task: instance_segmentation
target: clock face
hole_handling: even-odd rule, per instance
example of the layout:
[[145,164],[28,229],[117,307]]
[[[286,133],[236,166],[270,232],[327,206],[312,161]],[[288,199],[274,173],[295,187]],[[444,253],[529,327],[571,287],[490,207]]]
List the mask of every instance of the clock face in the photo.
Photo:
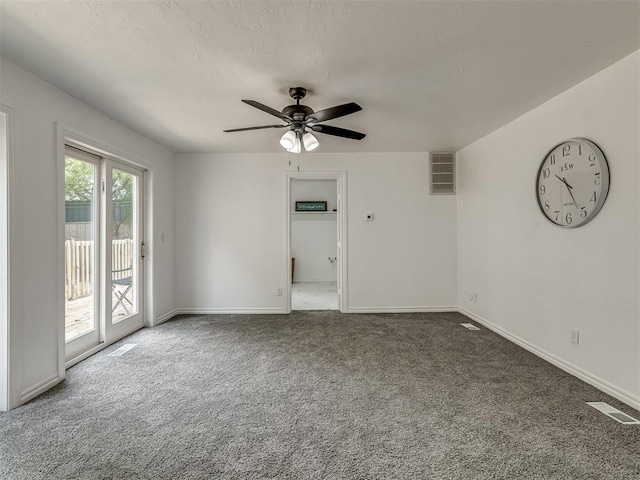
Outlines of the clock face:
[[609,188],[609,168],[605,156],[597,145],[586,139],[574,138],[561,143],[556,146],[545,156],[539,169],[536,184],[536,192],[539,206],[545,217],[557,226],[572,228],[586,224],[595,217],[605,202]]

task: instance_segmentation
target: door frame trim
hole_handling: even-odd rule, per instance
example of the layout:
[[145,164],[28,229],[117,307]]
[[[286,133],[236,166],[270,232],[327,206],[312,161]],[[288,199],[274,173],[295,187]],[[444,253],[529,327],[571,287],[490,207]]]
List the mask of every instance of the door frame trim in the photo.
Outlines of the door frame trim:
[[20,390],[22,379],[21,359],[19,344],[21,336],[22,272],[21,264],[22,252],[20,241],[20,217],[17,210],[19,192],[17,187],[19,183],[19,143],[18,138],[19,112],[7,104],[0,103],[0,111],[6,115],[6,162],[4,166],[6,211],[4,212],[6,224],[6,251],[1,253],[6,256],[6,271],[1,273],[6,276],[6,301],[5,310],[1,314],[0,327],[3,331],[3,339],[0,351],[4,351],[1,366],[0,379],[2,383],[0,403],[0,411],[7,411],[19,405],[20,401]]
[[292,172],[285,172],[285,205],[284,212],[285,244],[285,257],[283,277],[286,302],[286,313],[292,313],[291,287],[291,183],[292,179],[303,180],[335,180],[337,184],[337,190],[339,197],[337,209],[337,219],[341,238],[337,256],[338,256],[337,277],[339,289],[338,308],[340,312],[348,312],[348,293],[347,256],[348,249],[347,236],[347,171],[320,171]]

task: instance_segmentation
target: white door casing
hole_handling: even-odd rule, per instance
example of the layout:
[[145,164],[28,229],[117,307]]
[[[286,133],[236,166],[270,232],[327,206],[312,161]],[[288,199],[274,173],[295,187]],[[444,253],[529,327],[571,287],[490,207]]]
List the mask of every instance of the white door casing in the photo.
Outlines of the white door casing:
[[285,172],[285,201],[284,218],[286,246],[285,251],[284,279],[286,304],[286,313],[292,312],[291,295],[291,182],[294,179],[305,180],[335,180],[337,184],[337,275],[338,301],[338,309],[342,312],[348,310],[347,278],[347,172],[343,171],[335,172],[310,171],[306,172]]

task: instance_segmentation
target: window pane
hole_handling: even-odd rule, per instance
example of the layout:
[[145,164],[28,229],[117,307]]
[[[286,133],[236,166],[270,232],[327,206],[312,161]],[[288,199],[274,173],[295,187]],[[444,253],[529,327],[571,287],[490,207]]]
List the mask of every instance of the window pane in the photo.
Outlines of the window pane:
[[112,200],[113,204],[112,219],[113,232],[112,255],[112,322],[115,323],[137,312],[137,304],[134,293],[134,288],[136,268],[135,269],[136,250],[134,246],[135,238],[134,233],[137,220],[134,206],[137,193],[136,188],[137,177],[130,173],[113,168],[112,172],[113,176]]
[[95,316],[96,306],[94,293],[95,251],[94,247],[95,225],[94,219],[95,205],[95,194],[94,187],[96,172],[96,165],[66,155],[65,160],[65,340],[68,341],[96,328]]

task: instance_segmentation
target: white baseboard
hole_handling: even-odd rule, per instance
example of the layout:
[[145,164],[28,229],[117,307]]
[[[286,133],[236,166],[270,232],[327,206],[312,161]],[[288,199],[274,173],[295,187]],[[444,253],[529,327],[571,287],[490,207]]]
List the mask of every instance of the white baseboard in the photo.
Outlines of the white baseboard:
[[182,314],[203,314],[207,315],[212,314],[288,314],[287,310],[283,308],[275,307],[273,308],[180,308],[175,310],[175,315]]
[[157,326],[169,320],[178,314],[178,310],[174,309],[167,313],[157,318],[156,317],[155,325],[153,326]]
[[294,285],[298,283],[337,283],[337,281],[335,276],[335,274],[333,278],[302,278],[298,279],[298,277],[292,285]]
[[[290,313],[286,309],[278,308],[179,308],[172,312],[174,316],[180,314],[286,314]],[[358,307],[345,309],[342,313],[410,313],[433,312],[459,312],[458,307],[448,306],[424,307],[425,306],[417,307],[412,306],[408,307]]]
[[401,307],[395,306],[393,307],[349,307],[342,313],[412,313],[445,312],[457,312],[459,311],[458,307],[448,306],[437,306],[433,307],[417,306]]
[[459,312],[498,334],[566,372],[576,377],[637,410],[640,411],[640,397],[634,395],[554,355],[540,348],[513,334],[485,319],[469,311],[462,307],[459,307]]
[[57,384],[61,382],[64,378],[62,378],[56,373],[29,387],[21,392],[20,397],[20,404],[11,408],[14,408],[25,403],[48,390]]

